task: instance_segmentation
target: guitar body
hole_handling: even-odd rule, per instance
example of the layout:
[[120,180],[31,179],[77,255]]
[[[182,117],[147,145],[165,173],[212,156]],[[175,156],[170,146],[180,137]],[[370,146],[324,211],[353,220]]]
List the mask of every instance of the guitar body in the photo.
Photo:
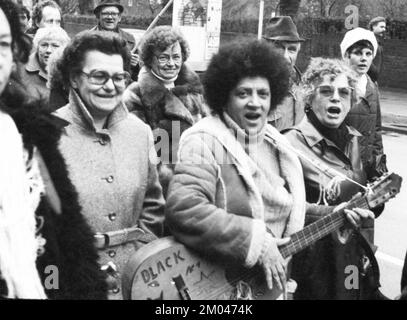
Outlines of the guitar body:
[[[125,267],[122,279],[123,296],[125,299],[140,300],[236,300],[261,299],[274,300],[283,298],[282,292],[276,289],[268,290],[264,276],[263,271],[259,269],[246,269],[238,266],[231,261],[218,261],[214,262],[199,255],[170,237],[155,240],[141,248],[131,256]],[[402,178],[394,173],[384,175],[371,184],[365,193],[357,193],[342,209],[334,211],[290,236],[290,242],[281,246],[279,250],[283,258],[287,259],[344,225],[345,221],[343,210],[357,208],[372,209],[394,197],[400,190]],[[374,273],[370,287],[376,291],[379,282],[378,267],[374,265],[375,261],[373,253],[369,258],[370,262],[364,265],[373,264]],[[290,288],[290,282],[288,282],[288,292],[292,293],[294,288]],[[370,253],[369,249],[364,251]]]
[[[274,300],[282,297],[282,292],[278,290],[268,290],[262,270],[250,270],[220,263],[218,264],[210,262],[176,241],[171,237],[156,240],[139,249],[129,260],[125,268],[122,279],[123,295],[125,299],[138,300],[180,300],[184,299],[201,300],[234,300],[239,298],[243,300],[248,298]],[[237,297],[236,285],[241,284],[243,297]],[[183,282],[183,291],[176,287],[177,281]],[[244,280],[243,285],[239,280]],[[246,284],[250,285],[251,290]],[[187,297],[183,293],[187,293]]]

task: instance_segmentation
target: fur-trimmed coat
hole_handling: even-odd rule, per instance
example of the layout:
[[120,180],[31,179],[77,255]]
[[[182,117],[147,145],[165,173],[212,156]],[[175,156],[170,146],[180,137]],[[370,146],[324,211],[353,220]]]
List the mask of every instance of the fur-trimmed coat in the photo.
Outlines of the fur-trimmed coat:
[[175,83],[175,87],[169,91],[160,80],[152,74],[151,70],[145,67],[140,72],[138,81],[130,85],[126,90],[123,96],[123,100],[130,112],[134,113],[145,122],[150,125],[154,132],[156,150],[161,161],[160,172],[160,181],[163,187],[164,195],[172,175],[173,165],[177,162],[176,155],[181,134],[199,120],[209,114],[208,108],[204,103],[202,94],[203,90],[199,77],[196,73],[183,64],[178,77]]
[[[22,135],[25,148],[31,152],[35,146],[41,154],[53,183],[61,205],[61,212],[57,212],[47,196],[43,196],[35,213],[44,223],[42,229],[38,230],[46,241],[44,253],[37,258],[37,267],[43,284],[49,274],[46,270],[47,266],[56,266],[58,270],[58,289],[45,289],[48,298],[53,299],[107,299],[107,290],[105,276],[100,270],[97,262],[98,256],[93,244],[93,233],[81,213],[81,208],[78,202],[78,196],[69,178],[65,162],[58,149],[58,142],[61,132],[61,121],[53,116],[44,113],[38,105],[29,105],[23,108],[19,103],[19,96],[14,96],[15,104],[1,107],[11,115],[19,130]],[[0,283],[0,292],[4,290],[4,284]]]
[[[175,168],[174,176],[170,184],[167,202],[166,219],[172,234],[181,242],[202,253],[221,259],[229,259],[250,268],[257,263],[264,250],[267,231],[269,229],[276,238],[285,237],[303,228],[305,213],[305,190],[301,166],[297,156],[283,146],[289,143],[276,129],[267,124],[263,143],[269,144],[276,157],[276,167],[280,167],[280,177],[284,179],[286,188],[292,197],[292,205],[287,215],[280,216],[278,208],[266,211],[260,187],[254,182],[259,173],[254,160],[249,157],[238,140],[218,116],[210,116],[200,121],[182,135],[179,151],[179,162]],[[272,141],[279,141],[277,148]],[[270,201],[268,208],[272,206]]]

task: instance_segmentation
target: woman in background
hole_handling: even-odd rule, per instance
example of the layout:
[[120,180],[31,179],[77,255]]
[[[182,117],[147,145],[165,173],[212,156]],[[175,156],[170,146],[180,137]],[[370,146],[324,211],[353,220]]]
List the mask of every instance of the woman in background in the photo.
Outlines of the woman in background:
[[180,135],[200,119],[208,114],[207,109],[203,101],[201,82],[197,74],[186,65],[190,52],[185,38],[178,30],[168,26],[161,26],[155,28],[144,37],[141,46],[141,59],[144,65],[139,75],[138,81],[130,85],[123,94],[123,99],[128,109],[136,114],[154,130],[157,153],[159,154],[161,162],[159,166],[160,182],[163,188],[165,197],[174,166],[177,161],[176,155],[178,148]]

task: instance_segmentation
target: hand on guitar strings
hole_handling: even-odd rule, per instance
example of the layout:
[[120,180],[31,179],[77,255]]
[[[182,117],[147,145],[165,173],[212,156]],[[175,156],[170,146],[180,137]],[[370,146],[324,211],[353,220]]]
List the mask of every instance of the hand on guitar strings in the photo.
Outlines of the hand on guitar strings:
[[360,208],[353,208],[351,211],[350,209],[344,209],[345,208],[348,203],[344,202],[336,207],[333,211],[339,211],[343,208],[346,219],[346,224],[341,228],[337,232],[337,238],[341,244],[345,244],[348,240],[354,229],[355,230],[359,230],[364,219],[374,219],[375,217],[373,212],[369,210]]
[[284,290],[286,283],[286,273],[287,263],[282,256],[278,248],[278,246],[284,245],[290,241],[290,238],[285,238],[281,239],[273,238],[269,233],[266,236],[265,250],[260,258],[259,262],[264,271],[266,278],[267,284],[270,290],[274,289],[273,288],[273,281],[275,285],[276,284],[279,290]]
[[360,208],[355,208],[351,210],[347,209],[344,210],[347,220],[351,225],[356,230],[360,229],[362,222],[362,220],[367,219],[374,219],[375,217],[373,212],[369,210]]

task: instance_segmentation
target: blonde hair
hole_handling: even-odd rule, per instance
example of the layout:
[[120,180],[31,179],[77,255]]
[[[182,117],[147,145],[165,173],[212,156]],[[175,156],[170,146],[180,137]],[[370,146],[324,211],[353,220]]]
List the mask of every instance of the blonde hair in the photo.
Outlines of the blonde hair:
[[54,39],[60,42],[61,46],[65,47],[69,42],[70,38],[64,29],[63,29],[59,26],[49,26],[38,29],[34,37],[33,42],[33,47],[35,51],[38,49],[38,46],[41,41],[45,39]]

